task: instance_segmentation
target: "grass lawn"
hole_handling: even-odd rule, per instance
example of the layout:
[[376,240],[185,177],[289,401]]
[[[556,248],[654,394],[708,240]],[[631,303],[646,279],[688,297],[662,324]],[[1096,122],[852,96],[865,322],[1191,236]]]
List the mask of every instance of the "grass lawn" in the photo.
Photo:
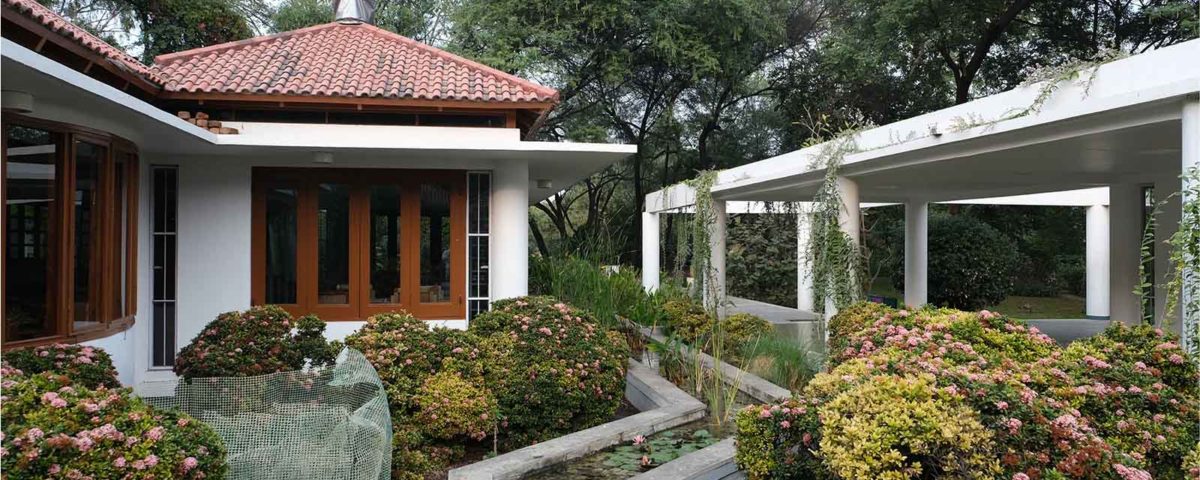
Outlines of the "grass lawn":
[[[1037,297],[1011,296],[1007,298],[998,305],[986,308],[1014,318],[1025,319],[1068,319],[1085,318],[1085,300],[1081,297],[1070,295],[1061,295],[1057,297]],[[894,288],[889,279],[880,277],[873,283],[870,294],[902,300],[904,293]]]

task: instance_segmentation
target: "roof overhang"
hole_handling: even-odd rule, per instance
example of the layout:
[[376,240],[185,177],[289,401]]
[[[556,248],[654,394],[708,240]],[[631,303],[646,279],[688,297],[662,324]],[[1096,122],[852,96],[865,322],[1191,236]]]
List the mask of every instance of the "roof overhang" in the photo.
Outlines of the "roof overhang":
[[[1093,77],[1088,70],[1080,73],[1080,79],[1062,82],[1037,113],[994,122],[977,121],[1001,119],[1012,112],[1033,104],[1043,88],[1039,83],[862,132],[855,137],[857,151],[845,157],[838,173],[856,180],[862,202],[899,202],[908,200],[947,201],[1093,188],[1119,182],[1149,182],[1179,174],[1182,102],[1200,93],[1200,43],[1199,39],[1099,66]],[[796,201],[810,200],[825,176],[825,168],[814,164],[830,144],[822,144],[720,172],[712,196],[725,200]]]
[[[238,124],[242,133],[235,135],[218,135],[193,125],[124,92],[38,54],[7,39],[0,46],[4,88],[30,93],[36,100],[32,116],[104,130],[131,140],[145,152],[168,154],[230,156],[291,156],[329,151],[336,156],[368,156],[397,159],[396,165],[435,160],[446,168],[460,168],[483,162],[502,168],[504,162],[526,160],[529,164],[531,185],[530,202],[537,202],[636,152],[635,145],[522,141],[518,129],[440,127],[288,124]],[[545,189],[535,188],[536,180],[548,180],[552,187]]]

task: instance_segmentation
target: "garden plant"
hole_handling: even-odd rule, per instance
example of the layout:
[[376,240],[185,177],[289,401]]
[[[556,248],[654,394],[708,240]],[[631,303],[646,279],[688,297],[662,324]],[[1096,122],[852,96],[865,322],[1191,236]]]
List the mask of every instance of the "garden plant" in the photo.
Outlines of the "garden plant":
[[609,421],[623,401],[628,349],[621,334],[603,328],[591,314],[549,297],[524,297],[496,302],[492,310],[473,319],[468,330],[429,329],[424,322],[402,312],[372,316],[361,330],[347,338],[346,344],[361,351],[375,367],[386,387],[392,414],[394,437],[393,478],[420,478],[446,468],[465,458],[467,448],[514,449]]
[[109,356],[101,349],[85,346],[55,345],[6,353],[0,374],[3,378],[3,435],[0,439],[0,466],[6,479],[202,479],[220,479],[226,477],[225,446],[211,428],[186,414],[152,407],[133,395],[129,389],[120,388]]
[[936,478],[1091,479],[1194,478],[1200,407],[1196,360],[1183,351],[1175,337],[1151,326],[1114,324],[1100,335],[1061,347],[1035,328],[988,311],[968,312],[946,309],[892,309],[876,305],[858,305],[842,310],[831,322],[830,371],[817,375],[796,398],[779,405],[752,406],[738,414],[738,464],[753,478]]

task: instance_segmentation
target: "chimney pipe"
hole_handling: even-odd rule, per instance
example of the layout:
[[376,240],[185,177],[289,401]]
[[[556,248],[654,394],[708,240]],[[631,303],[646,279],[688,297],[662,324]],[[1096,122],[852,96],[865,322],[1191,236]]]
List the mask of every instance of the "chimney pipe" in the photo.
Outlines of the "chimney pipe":
[[334,0],[335,21],[346,23],[373,23],[373,18],[375,7],[375,0]]

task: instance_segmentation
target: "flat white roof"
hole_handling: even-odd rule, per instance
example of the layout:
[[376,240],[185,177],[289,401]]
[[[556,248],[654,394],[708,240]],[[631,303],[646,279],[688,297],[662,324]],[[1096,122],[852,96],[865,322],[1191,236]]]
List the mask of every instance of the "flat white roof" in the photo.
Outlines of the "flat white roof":
[[[1100,65],[1093,74],[1084,69],[1077,79],[1062,82],[1037,113],[1000,120],[1033,104],[1044,85],[1034,84],[865,131],[855,137],[856,151],[846,156],[839,172],[858,181],[862,202],[897,202],[912,199],[950,201],[1103,187],[1117,180],[1150,181],[1179,168],[1181,100],[1200,91],[1200,40],[1195,40]],[[821,144],[719,172],[713,191],[714,197],[729,200],[784,201],[809,199],[823,179],[825,168],[813,164],[827,144]],[[686,203],[686,194],[655,192],[647,196],[647,204],[669,198]]]

